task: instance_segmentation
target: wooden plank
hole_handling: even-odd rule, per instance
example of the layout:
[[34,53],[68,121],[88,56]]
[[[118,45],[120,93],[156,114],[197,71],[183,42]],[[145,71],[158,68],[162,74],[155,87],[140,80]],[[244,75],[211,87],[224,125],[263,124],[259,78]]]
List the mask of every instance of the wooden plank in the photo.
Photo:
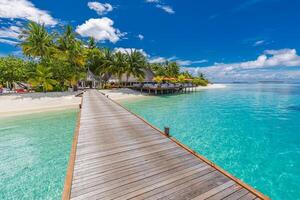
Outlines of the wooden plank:
[[165,185],[154,189],[150,191],[144,192],[132,198],[132,199],[136,200],[140,200],[149,199],[147,200],[154,199],[158,199],[173,193],[183,188],[189,187],[190,186],[201,181],[209,179],[211,177],[211,173],[215,171],[215,169],[208,167],[204,170],[192,175]]
[[206,199],[207,200],[217,200],[222,199],[241,189],[242,187],[239,185],[236,184],[232,186],[212,196]]
[[[114,177],[120,178],[134,174],[134,175],[138,175],[140,173],[145,173],[146,170],[149,174],[149,172],[157,170],[160,168],[164,168],[164,164],[171,163],[175,166],[177,165],[175,164],[181,164],[181,162],[185,162],[192,159],[189,154],[184,154],[186,155],[177,155],[173,157],[169,157],[168,159],[163,158],[155,161],[153,161],[150,163],[138,163],[141,165],[132,166],[128,167],[124,169],[116,168],[118,169],[112,172],[111,173],[112,170],[108,171],[107,173],[103,173],[96,175],[89,179],[89,183],[96,179],[101,179],[101,181],[107,181]],[[73,182],[73,187],[78,187],[82,185],[83,185],[84,179],[81,179],[81,181],[77,183]],[[98,169],[92,169],[91,172],[96,171],[98,171]],[[89,172],[83,171],[81,172],[85,173]],[[99,170],[100,172],[101,170],[101,166]],[[99,183],[98,181],[97,184]]]
[[166,148],[169,147],[175,147],[175,145],[174,144],[167,141],[161,141],[160,143],[156,144],[149,145],[142,148],[130,149],[118,152],[96,152],[85,155],[76,155],[76,160],[80,161],[79,162],[83,161],[88,163],[88,161],[86,160],[98,159],[98,160],[103,158],[108,157],[108,158],[112,156],[117,155],[129,156],[130,154],[139,153],[145,153],[150,150],[152,149],[156,149],[165,146]]
[[94,178],[98,176],[106,175],[106,174],[119,172],[125,170],[133,169],[134,167],[143,168],[143,165],[147,165],[151,166],[157,162],[161,162],[161,160],[167,160],[179,157],[180,156],[184,156],[185,154],[181,152],[180,154],[176,154],[178,153],[176,151],[175,154],[166,154],[166,156],[162,156],[150,157],[145,160],[144,157],[140,157],[144,159],[135,159],[137,160],[132,159],[129,163],[127,161],[123,162],[118,162],[114,164],[110,165],[93,166],[94,169],[89,172],[83,173],[81,176],[77,175],[76,178],[78,178],[73,180],[73,184],[77,183],[81,183],[82,179],[87,179]]
[[230,180],[229,181],[210,190],[192,199],[193,200],[204,200],[224,190],[229,187],[234,185],[235,183],[234,181]]
[[256,198],[256,196],[254,194],[250,193],[249,193],[245,195],[238,200],[252,200]]
[[82,150],[79,152],[77,152],[78,157],[81,157],[87,155],[85,154],[91,155],[91,154],[95,155],[95,154],[99,157],[103,157],[128,151],[132,150],[139,149],[155,145],[165,143],[169,143],[170,141],[166,138],[159,138],[161,139],[152,140],[147,142],[135,144],[136,145],[132,145],[122,146],[120,147],[116,144],[113,149],[113,147],[108,150],[102,150],[100,146],[99,148],[98,146],[88,148],[86,151]]
[[67,183],[71,189],[70,199],[117,199],[121,200],[126,199],[210,199],[223,199],[221,198],[234,199],[240,198],[247,199],[252,199],[259,197],[245,188],[229,176],[223,173],[205,160],[200,159],[194,152],[189,150],[176,140],[168,138],[155,127],[149,124],[144,120],[134,114],[131,113],[94,90],[90,90],[83,95],[82,105],[76,155],[72,155],[75,161],[72,173],[72,182]]
[[[172,168],[168,168],[166,169],[164,168],[158,169],[154,171],[141,173],[142,174],[132,175],[118,179],[118,177],[114,177],[117,179],[109,182],[105,182],[108,184],[101,184],[101,179],[100,181],[99,179],[100,184],[97,185],[91,188],[87,188],[83,190],[81,189],[76,192],[73,192],[73,187],[72,190],[72,198],[75,197],[79,197],[73,199],[86,199],[99,198],[103,195],[107,195],[106,191],[109,191],[118,188],[122,188],[121,191],[125,191],[124,186],[128,185],[131,183],[138,184],[135,186],[139,186],[144,187],[145,184],[149,184],[151,180],[152,181],[158,181],[158,177],[160,177],[164,177],[165,175],[169,175],[168,178],[174,176],[175,172],[179,172],[178,173],[176,177],[182,173],[195,172],[192,170],[201,169],[203,168],[203,163],[202,165],[196,162],[192,161],[191,163],[178,164]],[[131,184],[130,187],[125,189],[129,189],[133,187]],[[153,175],[159,175],[156,177]]]
[[[177,181],[184,178],[209,168],[208,166],[201,165],[197,165],[192,167],[188,167],[188,169],[182,167],[182,168],[178,170],[173,172],[169,171],[151,176],[145,179],[141,179],[138,181],[132,182],[128,184],[117,187],[111,190],[108,190],[102,193],[100,193],[89,198],[90,199],[99,199],[103,198],[108,199],[118,199],[118,197],[121,199],[128,199],[132,196],[131,192],[138,191],[141,189],[148,191],[158,187],[165,184],[172,182]],[[129,194],[127,193],[131,193],[130,196],[125,196]]]
[[241,189],[233,193],[225,198],[223,199],[226,200],[235,200],[240,198],[249,193],[249,191],[244,188]]
[[187,199],[192,199],[210,190],[211,189],[228,181],[228,178],[221,174],[220,172],[216,171],[215,171],[213,175],[209,179],[202,182],[202,181],[193,185],[189,187],[186,187],[171,194],[161,198],[160,199],[176,200]]
[[160,148],[157,148],[157,146],[152,146],[139,151],[131,151],[131,153],[129,155],[127,152],[126,156],[128,157],[123,157],[124,153],[120,154],[117,154],[106,157],[102,157],[101,159],[95,158],[84,159],[80,160],[78,159],[76,160],[77,162],[75,167],[80,165],[81,166],[85,166],[92,165],[95,163],[96,163],[100,162],[104,164],[113,163],[117,161],[126,160],[128,160],[134,158],[145,156],[163,151],[170,150],[176,148],[176,146],[174,145],[167,145]]

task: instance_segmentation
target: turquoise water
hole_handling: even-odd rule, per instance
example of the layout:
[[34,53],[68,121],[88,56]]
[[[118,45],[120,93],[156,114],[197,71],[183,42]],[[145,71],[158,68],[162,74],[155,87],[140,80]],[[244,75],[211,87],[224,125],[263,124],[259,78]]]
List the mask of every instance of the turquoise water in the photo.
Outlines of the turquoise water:
[[182,142],[214,162],[220,166],[273,199],[282,200],[300,199],[300,85],[254,84],[250,85],[228,85],[227,88],[202,91],[194,93],[170,96],[152,97],[122,103],[134,112],[140,115],[161,129],[165,126],[169,126],[172,135]]
[[72,142],[74,129],[76,124],[77,110],[71,110],[28,115],[6,118],[0,118],[0,199],[61,199],[65,176]]

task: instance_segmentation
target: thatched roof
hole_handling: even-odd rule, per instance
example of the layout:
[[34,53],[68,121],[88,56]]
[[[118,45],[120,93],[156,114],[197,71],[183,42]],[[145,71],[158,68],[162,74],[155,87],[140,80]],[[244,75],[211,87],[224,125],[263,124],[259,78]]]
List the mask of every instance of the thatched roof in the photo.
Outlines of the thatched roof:
[[88,69],[87,74],[86,80],[89,81],[99,81],[102,79],[98,76],[97,76],[94,74],[89,70]]
[[[153,70],[147,69],[142,70],[144,71],[145,75],[144,82],[152,82],[154,77],[154,73],[151,71]],[[128,82],[139,82],[138,78],[131,75],[128,79]],[[121,78],[121,82],[126,82],[127,80],[126,74],[123,74]],[[114,81],[118,81],[118,78],[114,76],[112,76],[109,81],[113,82]]]

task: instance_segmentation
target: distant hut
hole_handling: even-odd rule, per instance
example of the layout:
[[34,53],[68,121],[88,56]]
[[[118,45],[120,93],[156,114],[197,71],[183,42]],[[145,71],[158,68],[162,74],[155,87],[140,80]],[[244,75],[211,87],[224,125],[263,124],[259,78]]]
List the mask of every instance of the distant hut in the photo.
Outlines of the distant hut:
[[96,88],[100,86],[101,86],[101,78],[98,76],[97,76],[94,74],[89,70],[88,69],[86,78],[85,80],[81,80],[79,83],[80,87],[85,88]]
[[[117,80],[119,79],[115,76],[112,76],[109,80],[109,82],[118,82],[120,81],[122,83],[126,83],[126,85],[132,85],[134,83],[139,83],[141,82],[139,78],[140,77],[136,77],[132,75],[129,76],[127,80],[127,78],[126,74],[123,74],[121,78],[121,80]],[[155,76],[151,69],[150,69],[146,68],[148,69],[143,69],[145,76],[142,82],[145,83],[153,82],[153,79]]]

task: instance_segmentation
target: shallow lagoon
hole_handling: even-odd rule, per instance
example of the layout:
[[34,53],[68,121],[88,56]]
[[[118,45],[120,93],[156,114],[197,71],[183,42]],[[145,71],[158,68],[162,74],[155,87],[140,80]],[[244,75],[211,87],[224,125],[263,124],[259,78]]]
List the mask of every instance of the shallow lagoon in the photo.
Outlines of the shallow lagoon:
[[205,90],[192,93],[139,99],[122,102],[125,106],[161,129],[165,126],[171,127],[171,134],[182,142],[219,165],[247,183],[274,199],[298,199],[300,195],[300,85],[294,84],[232,84],[223,89]]
[[70,110],[59,111],[5,118],[0,118],[0,199],[61,199],[65,176],[67,168],[69,157],[76,121],[78,111],[75,109]]

